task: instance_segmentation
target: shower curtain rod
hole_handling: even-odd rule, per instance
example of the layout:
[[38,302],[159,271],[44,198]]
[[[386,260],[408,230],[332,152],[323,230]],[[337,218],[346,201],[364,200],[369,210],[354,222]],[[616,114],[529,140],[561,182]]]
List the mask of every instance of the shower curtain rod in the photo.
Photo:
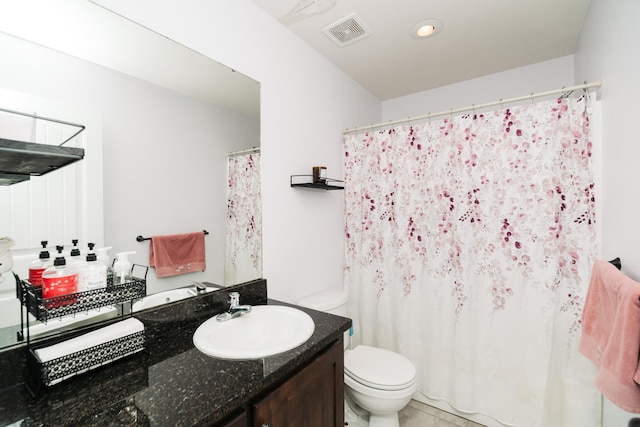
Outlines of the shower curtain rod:
[[252,147],[254,148],[247,149],[231,152],[228,153],[228,156],[231,157],[246,154],[258,152],[260,152],[260,147]]
[[475,105],[427,114],[419,116],[409,117],[405,119],[392,120],[387,122],[352,128],[343,130],[343,134],[365,130],[371,130],[382,127],[416,121],[468,111],[505,104],[541,97],[554,95],[564,93],[570,93],[577,90],[601,87],[602,81],[591,82],[573,86],[545,92],[531,93],[530,95],[507,99],[501,99],[497,101]]

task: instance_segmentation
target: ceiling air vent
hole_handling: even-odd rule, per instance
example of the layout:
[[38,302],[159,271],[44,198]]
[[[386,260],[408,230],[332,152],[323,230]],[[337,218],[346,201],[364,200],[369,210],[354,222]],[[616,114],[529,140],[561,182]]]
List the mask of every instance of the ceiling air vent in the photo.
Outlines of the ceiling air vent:
[[324,33],[339,46],[343,47],[368,36],[372,33],[371,32],[364,22],[354,13],[330,25],[323,29]]

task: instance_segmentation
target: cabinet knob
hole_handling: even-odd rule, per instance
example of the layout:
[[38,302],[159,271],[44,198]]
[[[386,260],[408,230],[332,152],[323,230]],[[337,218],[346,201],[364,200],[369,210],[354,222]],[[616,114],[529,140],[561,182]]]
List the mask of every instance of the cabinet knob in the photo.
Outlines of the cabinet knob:
[[274,427],[270,424],[268,424],[264,423],[263,422],[262,427]]

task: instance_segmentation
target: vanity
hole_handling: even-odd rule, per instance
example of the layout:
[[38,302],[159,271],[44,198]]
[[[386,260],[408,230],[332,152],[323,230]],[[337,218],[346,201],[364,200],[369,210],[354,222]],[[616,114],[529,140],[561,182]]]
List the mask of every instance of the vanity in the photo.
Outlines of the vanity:
[[198,327],[213,316],[228,309],[228,293],[239,292],[243,305],[291,305],[267,298],[266,280],[259,279],[132,314],[145,325],[146,343],[145,351],[43,389],[34,399],[23,384],[28,378],[25,347],[9,348],[0,353],[0,426],[21,425],[56,426],[60,425],[203,426],[239,427],[252,426],[291,426],[295,425],[342,426],[344,417],[343,356],[343,333],[351,327],[350,319],[296,306],[311,317],[315,325],[313,333],[307,341],[291,350],[258,359],[229,360],[207,356],[193,345],[193,336]]

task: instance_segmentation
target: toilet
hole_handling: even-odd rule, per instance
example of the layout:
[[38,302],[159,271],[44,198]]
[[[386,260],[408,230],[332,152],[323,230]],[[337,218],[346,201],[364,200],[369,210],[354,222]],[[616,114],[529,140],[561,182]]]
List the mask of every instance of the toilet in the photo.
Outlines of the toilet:
[[[347,349],[348,337],[345,337],[344,371],[345,395],[345,421],[350,426],[391,427],[399,427],[398,412],[408,404],[416,388],[415,378],[416,372],[414,365],[402,355],[388,350],[363,345],[359,345],[352,349]],[[347,290],[341,289],[331,289],[310,296],[298,301],[298,305],[321,311],[346,317]]]

